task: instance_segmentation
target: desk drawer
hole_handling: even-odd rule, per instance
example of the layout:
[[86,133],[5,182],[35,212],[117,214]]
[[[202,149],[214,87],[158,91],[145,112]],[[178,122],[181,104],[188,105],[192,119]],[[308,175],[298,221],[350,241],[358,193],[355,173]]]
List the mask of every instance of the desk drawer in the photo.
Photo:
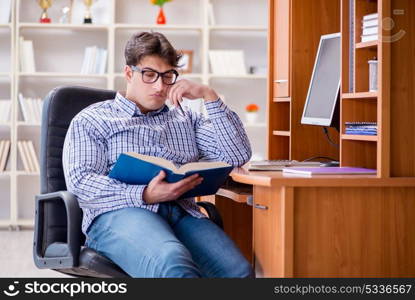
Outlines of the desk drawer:
[[253,216],[253,241],[254,263],[257,277],[292,277],[292,220],[293,209],[292,188],[276,187],[278,188],[256,187],[254,189]]

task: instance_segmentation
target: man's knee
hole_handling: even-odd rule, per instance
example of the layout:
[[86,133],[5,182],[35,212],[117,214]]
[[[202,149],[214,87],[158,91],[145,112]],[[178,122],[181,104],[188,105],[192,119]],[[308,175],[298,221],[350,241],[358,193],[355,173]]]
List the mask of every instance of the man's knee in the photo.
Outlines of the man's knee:
[[158,265],[160,272],[160,277],[183,277],[201,277],[200,271],[194,262],[189,251],[184,245],[179,242],[175,241],[171,241],[163,244],[163,246],[159,249],[159,253],[157,255]]
[[246,260],[243,261],[238,263],[231,267],[228,271],[226,277],[233,278],[255,278],[255,273],[253,269],[251,264]]

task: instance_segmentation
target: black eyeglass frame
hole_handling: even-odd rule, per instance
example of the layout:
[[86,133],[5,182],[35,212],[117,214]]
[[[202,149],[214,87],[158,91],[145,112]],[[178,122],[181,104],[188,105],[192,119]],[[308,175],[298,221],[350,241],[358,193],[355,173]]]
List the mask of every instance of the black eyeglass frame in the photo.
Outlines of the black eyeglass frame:
[[[163,83],[167,85],[174,85],[176,82],[179,75],[179,74],[176,70],[172,69],[164,72],[159,72],[150,68],[148,68],[142,69],[136,66],[132,65],[130,65],[130,67],[132,70],[133,71],[141,73],[143,82],[149,84],[155,83],[159,78],[161,75],[162,81]],[[144,78],[144,73],[147,71],[156,73],[157,75],[154,80],[150,81],[146,81]],[[168,74],[166,73],[171,73],[175,74],[175,77],[174,82],[170,83],[166,83],[164,80],[164,74]]]

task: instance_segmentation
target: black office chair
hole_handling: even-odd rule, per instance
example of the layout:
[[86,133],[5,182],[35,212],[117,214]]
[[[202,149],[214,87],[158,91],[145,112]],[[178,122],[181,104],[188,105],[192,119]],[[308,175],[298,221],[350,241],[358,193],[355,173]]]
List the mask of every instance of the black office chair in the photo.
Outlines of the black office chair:
[[[41,131],[41,143],[40,154],[41,168],[40,172],[41,182],[41,195],[36,196],[35,226],[33,252],[35,265],[39,268],[52,269],[62,273],[80,277],[129,277],[124,271],[107,258],[101,255],[92,249],[84,246],[85,237],[81,230],[82,212],[74,195],[67,191],[62,164],[62,153],[64,141],[69,125],[74,116],[83,109],[91,104],[109,99],[114,99],[115,91],[78,87],[59,87],[52,90],[45,99],[43,107]],[[205,209],[210,219],[223,229],[222,220],[215,206],[207,202],[198,202],[199,205]]]

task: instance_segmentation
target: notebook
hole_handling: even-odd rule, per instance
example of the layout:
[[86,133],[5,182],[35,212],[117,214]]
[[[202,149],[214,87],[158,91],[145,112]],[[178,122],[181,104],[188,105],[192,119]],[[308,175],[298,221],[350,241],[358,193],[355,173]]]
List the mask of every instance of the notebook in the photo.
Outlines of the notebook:
[[316,175],[375,175],[377,171],[374,169],[361,168],[351,167],[290,167],[283,169],[283,173],[292,174],[297,174],[309,176]]

